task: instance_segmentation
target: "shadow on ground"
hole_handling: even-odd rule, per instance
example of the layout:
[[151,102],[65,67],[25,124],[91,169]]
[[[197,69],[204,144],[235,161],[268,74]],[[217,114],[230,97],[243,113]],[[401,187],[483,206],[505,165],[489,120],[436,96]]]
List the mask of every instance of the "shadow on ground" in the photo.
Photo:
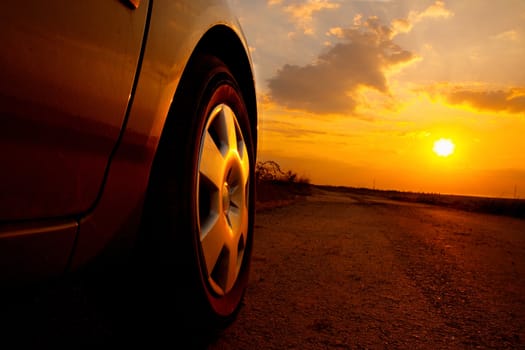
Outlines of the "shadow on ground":
[[120,347],[130,345],[170,347],[183,344],[194,349],[204,348],[215,339],[216,331],[203,329],[196,331],[184,328],[185,322],[174,314],[170,314],[155,291],[138,284],[132,273],[112,271],[85,271],[43,284],[2,291],[0,305],[0,334],[4,343],[11,343],[18,347],[47,348],[62,346],[88,347],[116,345]]

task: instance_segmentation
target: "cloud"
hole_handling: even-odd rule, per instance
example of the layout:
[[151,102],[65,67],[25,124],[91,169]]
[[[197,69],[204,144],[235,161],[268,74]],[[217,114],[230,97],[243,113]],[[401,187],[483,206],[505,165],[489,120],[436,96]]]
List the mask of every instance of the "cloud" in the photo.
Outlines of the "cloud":
[[344,38],[344,32],[343,28],[339,27],[333,27],[335,28],[331,28],[328,32],[327,35],[333,36],[339,38]]
[[377,17],[370,17],[357,26],[350,28],[335,28],[331,31],[334,36],[341,37],[341,41],[319,56],[316,62],[303,66],[290,64],[284,65],[268,83],[272,100],[286,107],[321,114],[341,114],[354,112],[359,103],[359,89],[363,87],[369,88],[384,94],[390,94],[385,74],[395,66],[413,61],[417,56],[413,53],[405,50],[392,41],[393,28],[381,24]]
[[292,3],[284,6],[282,0],[268,0],[268,6],[274,6],[279,5],[283,7],[283,11],[289,15],[291,20],[297,28],[307,35],[314,35],[313,18],[314,13],[328,9],[336,9],[340,7],[339,3],[332,2],[329,0],[309,0],[305,3]]
[[519,39],[519,35],[517,31],[515,30],[511,30],[503,32],[491,37],[491,38],[499,40],[508,41],[518,41]]
[[525,113],[525,89],[512,88],[505,90],[486,90],[482,91],[462,88],[458,88],[449,92],[444,95],[448,102],[454,105],[466,104],[477,109],[482,110],[501,112],[518,113]]
[[446,84],[436,84],[419,89],[416,91],[424,93],[435,99],[440,98],[444,99],[449,105],[466,105],[471,107],[480,111],[505,112],[515,114],[525,113],[525,87],[492,88],[489,86],[477,84],[462,84],[450,85]]
[[296,124],[288,122],[270,120],[263,123],[262,128],[265,132],[272,132],[281,134],[287,137],[296,138],[300,138],[316,136],[318,135],[321,136],[329,135],[327,131],[316,130],[312,129],[304,128],[299,128]]
[[335,139],[340,138],[346,140],[354,135],[347,132],[335,132],[329,129],[325,130],[321,129],[318,127],[308,127],[306,126],[298,127],[297,123],[280,120],[265,120],[261,125],[261,130],[265,133],[275,133],[280,134],[288,138],[307,138],[311,141],[312,137],[321,136],[329,136],[332,142],[336,143]]
[[411,22],[407,19],[394,19],[391,24],[395,33],[407,33],[411,31],[413,27],[413,23]]
[[446,8],[444,1],[437,1],[432,5],[427,8],[423,12],[411,11],[409,15],[409,20],[414,23],[418,22],[425,18],[442,18],[446,19],[454,15],[452,12]]
[[399,19],[395,19],[391,22],[395,33],[407,33],[412,30],[414,25],[426,19],[447,19],[453,16],[455,14],[448,9],[443,1],[437,1],[431,5],[421,12],[417,11],[410,11],[407,18]]

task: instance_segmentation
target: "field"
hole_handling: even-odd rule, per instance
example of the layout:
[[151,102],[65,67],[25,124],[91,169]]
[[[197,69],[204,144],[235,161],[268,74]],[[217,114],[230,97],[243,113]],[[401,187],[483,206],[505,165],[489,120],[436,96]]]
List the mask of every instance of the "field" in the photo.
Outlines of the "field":
[[259,208],[263,208],[274,205],[285,204],[297,198],[311,194],[312,190],[316,188],[325,190],[351,194],[373,196],[393,200],[442,206],[466,211],[513,217],[518,218],[525,218],[525,199],[497,198],[453,195],[433,193],[413,192],[407,192],[391,190],[382,190],[363,188],[336,186],[317,185],[301,183],[293,183],[282,181],[260,181],[258,184],[258,192],[257,199]]

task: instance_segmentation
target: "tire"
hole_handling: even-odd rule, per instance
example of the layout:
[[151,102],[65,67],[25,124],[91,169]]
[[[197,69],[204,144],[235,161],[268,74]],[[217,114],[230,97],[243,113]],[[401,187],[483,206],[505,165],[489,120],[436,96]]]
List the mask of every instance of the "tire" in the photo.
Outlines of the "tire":
[[148,271],[154,275],[154,290],[189,327],[222,327],[234,320],[241,306],[248,283],[250,263],[252,251],[255,208],[254,180],[255,148],[251,124],[242,93],[233,75],[222,61],[212,56],[197,56],[192,62],[183,76],[160,141],[150,180],[150,187],[146,203],[146,228],[143,233],[147,240],[148,260],[156,262]]

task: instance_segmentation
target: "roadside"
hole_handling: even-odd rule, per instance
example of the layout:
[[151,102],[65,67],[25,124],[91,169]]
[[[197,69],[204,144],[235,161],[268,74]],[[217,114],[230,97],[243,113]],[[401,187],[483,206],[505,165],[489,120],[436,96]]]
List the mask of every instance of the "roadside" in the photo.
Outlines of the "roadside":
[[382,190],[363,188],[324,186],[310,185],[316,188],[328,191],[338,192],[363,196],[371,196],[375,198],[382,198],[396,201],[416,203],[422,203],[473,212],[507,216],[525,219],[525,200],[518,198],[499,198],[481,197],[432,193],[408,192],[389,190]]
[[256,219],[256,237],[250,287],[247,292],[245,303],[236,322],[217,336],[208,349],[251,349],[256,343],[258,348],[275,349],[525,349],[525,221],[507,217],[474,213],[416,203],[400,202],[318,189],[311,196],[288,206],[260,211]]

